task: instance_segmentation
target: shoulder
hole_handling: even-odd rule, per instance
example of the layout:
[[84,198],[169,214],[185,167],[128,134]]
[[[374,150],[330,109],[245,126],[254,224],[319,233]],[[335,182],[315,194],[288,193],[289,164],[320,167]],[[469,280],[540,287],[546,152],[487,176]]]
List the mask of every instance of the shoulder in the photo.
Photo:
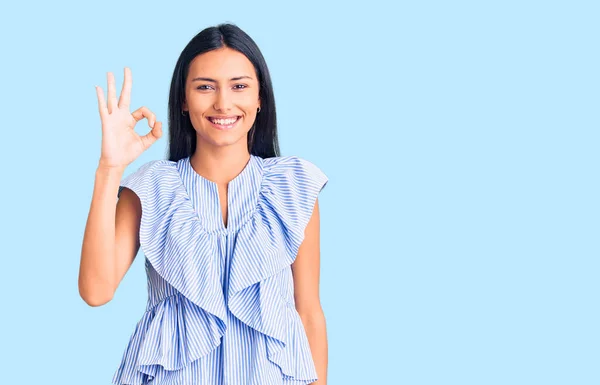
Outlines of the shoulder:
[[144,163],[132,172],[125,177],[125,179],[150,179],[167,174],[172,174],[177,172],[177,162],[162,159],[160,160],[152,160]]
[[153,173],[162,172],[168,172],[176,168],[176,162],[171,161],[164,159],[160,159],[158,160],[152,160],[142,164],[135,169],[130,175],[139,175],[137,176],[145,175]]
[[312,207],[319,194],[327,184],[328,178],[326,174],[314,163],[301,157],[293,155],[280,157],[265,158],[263,164],[263,178],[261,192],[263,196],[273,200],[274,206],[281,207],[283,203],[291,205],[290,210],[293,212],[297,211],[297,205],[306,205],[312,212]]
[[266,158],[263,159],[263,163],[266,168],[271,169],[310,168],[316,168],[317,166],[312,162],[306,159],[296,155],[291,155],[289,156],[282,156]]
[[265,179],[270,180],[284,180],[300,184],[310,183],[319,185],[319,189],[325,185],[328,180],[328,178],[321,168],[314,163],[306,159],[296,155],[285,156],[265,158],[263,162]]
[[164,184],[171,179],[175,183],[177,179],[177,162],[162,159],[159,160],[151,160],[139,166],[121,180],[118,195],[119,195],[124,187],[127,187],[141,197],[144,192],[150,187],[158,185],[169,186]]

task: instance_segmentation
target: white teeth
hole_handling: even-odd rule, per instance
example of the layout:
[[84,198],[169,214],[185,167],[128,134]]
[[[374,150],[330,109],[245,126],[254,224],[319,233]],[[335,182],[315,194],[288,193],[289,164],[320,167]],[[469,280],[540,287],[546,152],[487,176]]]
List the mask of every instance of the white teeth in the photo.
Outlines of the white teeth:
[[229,125],[235,122],[236,122],[237,118],[229,119],[225,120],[219,119],[213,119],[211,118],[210,120],[215,123],[221,125]]

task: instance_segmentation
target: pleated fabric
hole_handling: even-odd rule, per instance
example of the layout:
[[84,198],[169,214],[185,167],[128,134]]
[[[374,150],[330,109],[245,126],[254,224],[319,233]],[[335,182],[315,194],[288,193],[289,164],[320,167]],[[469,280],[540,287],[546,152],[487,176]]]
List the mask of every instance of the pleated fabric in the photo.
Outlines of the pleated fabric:
[[201,176],[192,168],[189,156],[178,161],[158,160],[147,162],[121,181],[118,195],[125,188],[130,188],[140,199],[143,208],[139,235],[148,282],[148,301],[146,310],[135,328],[112,380],[112,384],[195,385],[290,385],[308,384],[318,379],[305,330],[295,306],[293,279],[291,268],[304,237],[304,231],[312,214],[317,197],[329,179],[315,164],[297,156],[263,158],[252,154],[247,165],[228,185],[228,202],[227,227],[223,222],[217,184]]

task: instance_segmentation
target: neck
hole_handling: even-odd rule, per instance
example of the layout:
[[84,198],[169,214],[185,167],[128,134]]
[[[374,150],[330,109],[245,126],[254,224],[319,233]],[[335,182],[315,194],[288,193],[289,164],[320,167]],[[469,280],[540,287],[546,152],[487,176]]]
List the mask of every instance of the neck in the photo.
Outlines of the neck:
[[233,146],[226,146],[215,149],[201,148],[198,146],[195,152],[190,158],[190,162],[195,171],[203,177],[216,183],[221,184],[226,184],[240,174],[249,161],[250,155],[245,147],[243,151]]

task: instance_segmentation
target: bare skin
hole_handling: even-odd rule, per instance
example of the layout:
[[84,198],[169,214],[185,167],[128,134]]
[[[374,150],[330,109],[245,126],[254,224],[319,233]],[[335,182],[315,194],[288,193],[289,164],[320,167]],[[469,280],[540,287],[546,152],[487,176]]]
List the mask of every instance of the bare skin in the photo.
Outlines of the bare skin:
[[[130,114],[129,109],[132,82],[130,69],[125,67],[124,82],[119,101],[117,102],[115,82],[113,73],[107,73],[108,85],[108,97],[105,103],[102,87],[95,86],[102,125],[102,140],[101,155],[97,169],[91,205],[83,238],[78,284],[80,296],[89,306],[100,306],[111,300],[120,282],[132,263],[139,249],[139,225],[141,217],[141,204],[138,197],[128,189],[124,190],[115,206],[119,183],[127,166],[162,136],[162,123],[157,121],[154,113],[144,106]],[[147,119],[152,131],[142,137],[134,131],[135,124],[143,118]]]
[[319,379],[310,385],[327,385],[328,347],[325,315],[320,302],[319,288],[320,274],[320,218],[318,198],[314,206],[312,215],[305,229],[305,237],[298,251],[295,261],[291,266],[294,280],[294,296],[296,308],[302,320],[317,373]]

